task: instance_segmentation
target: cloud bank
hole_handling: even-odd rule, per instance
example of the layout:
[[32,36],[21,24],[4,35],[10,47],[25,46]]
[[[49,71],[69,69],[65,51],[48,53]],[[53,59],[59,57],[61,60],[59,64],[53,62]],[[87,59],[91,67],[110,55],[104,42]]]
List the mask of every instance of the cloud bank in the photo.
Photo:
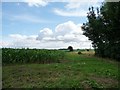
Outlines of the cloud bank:
[[12,38],[12,42],[10,43],[3,42],[4,46],[4,47],[25,48],[29,47],[30,48],[39,48],[43,49],[44,48],[49,49],[53,49],[66,48],[70,45],[77,49],[78,48],[90,48],[91,43],[92,42],[88,40],[88,38],[83,35],[82,36],[83,32],[81,29],[81,24],[75,24],[75,23],[71,21],[68,21],[57,25],[55,29],[56,30],[52,30],[48,28],[44,28],[41,30],[40,31],[38,35],[31,35],[27,36],[27,35],[14,34],[10,34],[9,37]]

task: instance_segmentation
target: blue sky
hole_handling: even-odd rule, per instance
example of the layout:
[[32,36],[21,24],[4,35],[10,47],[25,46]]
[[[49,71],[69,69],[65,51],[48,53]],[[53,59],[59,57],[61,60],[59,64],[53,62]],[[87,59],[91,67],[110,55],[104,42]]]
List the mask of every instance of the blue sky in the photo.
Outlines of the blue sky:
[[101,5],[101,2],[97,0],[91,1],[93,2],[88,2],[88,0],[85,1],[87,2],[80,2],[82,1],[76,2],[72,1],[74,0],[69,1],[57,2],[49,2],[42,0],[36,0],[36,2],[33,1],[35,0],[27,0],[20,2],[14,2],[14,0],[11,2],[2,2],[2,44],[0,44],[4,47],[15,47],[19,48],[23,47],[36,48],[65,48],[69,45],[71,45],[75,47],[76,48],[90,48],[88,47],[92,44],[91,43],[86,37],[82,35],[83,31],[82,33],[81,27],[82,23],[86,22],[87,20],[86,16],[88,11],[88,8],[93,5],[94,6],[96,7]]

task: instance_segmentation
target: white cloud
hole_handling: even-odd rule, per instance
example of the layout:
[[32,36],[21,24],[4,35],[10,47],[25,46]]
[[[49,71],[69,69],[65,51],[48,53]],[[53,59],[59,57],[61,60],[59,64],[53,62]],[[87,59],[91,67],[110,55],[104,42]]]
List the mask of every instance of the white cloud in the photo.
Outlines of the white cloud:
[[87,16],[88,8],[92,6],[95,7],[95,8],[100,6],[100,2],[104,1],[102,0],[98,1],[100,0],[69,0],[65,2],[67,2],[67,3],[64,7],[64,9],[57,8],[53,9],[53,12],[58,15],[63,16],[69,16],[70,18],[70,16],[74,17],[83,16]]
[[44,48],[51,49],[66,48],[70,45],[74,47],[75,48],[90,48],[91,41],[87,40],[89,39],[83,35],[82,34],[83,32],[80,27],[82,25],[80,24],[75,24],[74,22],[70,21],[63,23],[57,25],[55,29],[56,30],[52,30],[48,28],[45,28],[41,30],[40,31],[38,35],[31,35],[27,36],[29,35],[13,34],[9,34],[10,38],[12,38],[11,43],[5,43],[2,45],[9,47],[25,48],[29,47],[30,48]]
[[74,22],[70,21],[63,23],[56,26],[55,31],[56,33],[65,35],[65,34],[69,33],[73,33],[76,34],[74,33],[78,34],[82,34],[83,32],[81,29],[81,24],[76,25]]
[[10,34],[9,36],[12,40],[11,39],[11,43],[6,43],[8,44],[4,43],[7,44],[2,46],[7,47],[9,47],[16,48],[14,47],[19,48],[28,48],[26,47],[33,48],[39,48],[40,42],[37,40],[36,39],[37,35],[32,35],[26,36],[28,35],[14,34]]
[[[79,45],[80,42],[82,42],[81,46],[82,44],[87,42],[88,45],[88,47],[91,42],[88,40],[88,38],[83,35],[82,36],[83,32],[81,29],[81,24],[77,24],[77,26],[74,22],[70,21],[69,21],[58,25],[57,25],[54,31],[54,33],[51,29],[45,28],[42,30],[40,32],[37,38],[37,40],[39,40],[45,42],[53,42],[53,45],[58,44],[61,42],[65,44],[63,45],[62,43],[61,46],[70,45],[68,44],[73,43],[75,44],[76,42],[76,45]],[[83,45],[82,47],[84,47]]]
[[27,40],[31,39],[30,40],[36,39],[37,35],[31,35],[27,36],[27,35],[15,34],[11,34],[9,35],[11,39],[12,38],[16,40],[22,40],[29,39]]
[[1,42],[0,43],[0,48],[4,47],[8,47],[11,46],[12,42],[11,43],[3,41]]
[[44,37],[44,40],[48,40],[52,38],[51,37],[53,34],[52,30],[48,28],[44,28],[43,30],[40,30],[40,32],[37,38],[37,40],[42,40]]
[[40,32],[37,38],[37,40],[43,41],[41,40],[46,41],[44,40],[49,41],[47,40],[52,41],[62,41],[66,43],[67,42],[79,42],[79,39],[80,41],[82,37],[82,40],[86,40],[87,39],[83,34],[82,36],[83,31],[81,29],[81,25],[79,24],[76,25],[74,22],[70,21],[57,25],[54,31],[54,32],[50,29],[49,28],[45,28],[42,30],[40,30]]
[[35,40],[37,36],[38,35],[30,35],[29,37],[28,35],[26,39],[31,40]]
[[13,38],[18,40],[19,38],[19,40],[24,39],[28,38],[27,37],[26,35],[14,34],[10,34],[9,36]]
[[40,33],[46,36],[51,36],[53,34],[52,30],[48,28],[44,28],[43,30],[40,30]]
[[63,23],[56,26],[55,30],[55,34],[57,39],[58,40],[66,42],[77,42],[84,41],[88,38],[86,37],[83,35],[82,36],[83,32],[81,29],[81,25],[79,24],[76,25],[74,22],[70,21],[67,22]]
[[34,6],[38,7],[43,6],[45,6],[49,3],[44,0],[21,0],[24,2],[29,3],[27,4],[31,7]]
[[82,3],[74,2],[69,2],[65,7],[69,9],[79,8],[81,4]]
[[66,16],[71,17],[71,16],[75,17],[82,16],[86,16],[87,14],[87,12],[83,10],[79,11],[81,10],[64,10],[56,8],[52,11],[58,15],[62,16]]
[[44,20],[36,16],[31,15],[27,14],[22,14],[18,15],[8,15],[11,16],[10,20],[15,21],[13,20],[25,22],[36,23],[45,23],[50,21]]
[[46,0],[3,0],[0,2],[24,2],[28,4],[28,6],[32,7],[33,6],[38,7],[42,6],[46,6],[48,3],[48,1]]

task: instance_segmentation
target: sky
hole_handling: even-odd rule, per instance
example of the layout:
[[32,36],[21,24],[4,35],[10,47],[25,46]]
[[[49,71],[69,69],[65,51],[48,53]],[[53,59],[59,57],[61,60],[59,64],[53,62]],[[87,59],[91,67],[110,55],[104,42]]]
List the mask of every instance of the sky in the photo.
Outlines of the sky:
[[2,27],[0,31],[0,38],[3,40],[0,40],[0,47],[17,48],[32,48],[49,49],[53,49],[66,48],[69,46],[73,46],[73,48],[78,49],[84,49],[92,47],[91,43],[85,35],[84,37],[81,27],[83,23],[87,22],[87,17],[88,8],[92,6],[96,7],[95,8],[100,6],[102,1],[104,0],[90,0],[92,1],[86,0],[50,0],[4,0],[0,5],[1,8],[0,13],[2,17],[0,17],[1,20],[0,25],[2,25]]

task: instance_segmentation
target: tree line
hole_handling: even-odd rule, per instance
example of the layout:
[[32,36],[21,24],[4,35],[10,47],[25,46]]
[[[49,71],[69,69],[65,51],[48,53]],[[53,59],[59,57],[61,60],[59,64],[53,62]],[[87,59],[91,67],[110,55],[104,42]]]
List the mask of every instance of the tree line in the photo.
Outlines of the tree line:
[[84,32],[83,34],[89,38],[92,42],[92,44],[95,50],[95,55],[103,57],[111,58],[115,59],[119,61],[120,59],[120,2],[104,2],[100,7],[100,8],[95,9],[94,7],[90,7],[88,13],[87,12],[87,17],[88,21],[82,25],[82,29]]

